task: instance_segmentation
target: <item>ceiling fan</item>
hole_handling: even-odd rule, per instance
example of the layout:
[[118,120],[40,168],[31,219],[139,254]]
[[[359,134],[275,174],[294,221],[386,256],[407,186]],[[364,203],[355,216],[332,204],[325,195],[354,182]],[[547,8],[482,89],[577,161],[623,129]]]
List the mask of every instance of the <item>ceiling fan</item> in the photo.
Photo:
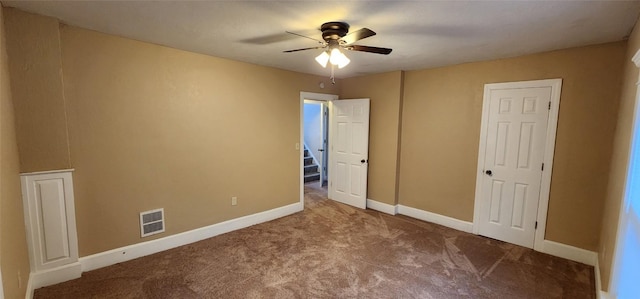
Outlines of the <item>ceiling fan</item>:
[[353,43],[360,40],[376,35],[375,32],[367,28],[363,28],[348,34],[350,26],[344,22],[329,22],[322,24],[321,29],[323,41],[311,37],[287,31],[287,33],[310,39],[322,44],[319,46],[282,51],[286,53],[317,49],[326,49],[320,55],[316,57],[316,61],[325,68],[329,62],[332,66],[332,79],[333,77],[333,66],[337,66],[341,68],[347,65],[351,61],[339,50],[359,51],[387,55],[393,51],[389,48],[374,47],[359,45],[354,45]]

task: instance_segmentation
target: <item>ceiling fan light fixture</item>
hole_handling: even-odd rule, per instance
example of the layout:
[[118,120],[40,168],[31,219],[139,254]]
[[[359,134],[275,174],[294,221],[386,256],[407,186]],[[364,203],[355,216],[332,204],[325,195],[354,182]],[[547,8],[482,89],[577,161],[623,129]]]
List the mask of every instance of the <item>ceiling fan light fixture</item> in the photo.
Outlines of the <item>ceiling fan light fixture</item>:
[[338,48],[334,48],[331,50],[330,59],[330,63],[334,65],[339,65],[340,63],[343,59],[344,55],[340,52]]
[[341,54],[341,58],[338,64],[338,68],[341,69],[346,66],[350,63],[350,59],[346,57],[347,56],[342,53]]
[[330,59],[330,55],[325,51],[324,51],[314,59],[323,67],[326,68],[327,65]]

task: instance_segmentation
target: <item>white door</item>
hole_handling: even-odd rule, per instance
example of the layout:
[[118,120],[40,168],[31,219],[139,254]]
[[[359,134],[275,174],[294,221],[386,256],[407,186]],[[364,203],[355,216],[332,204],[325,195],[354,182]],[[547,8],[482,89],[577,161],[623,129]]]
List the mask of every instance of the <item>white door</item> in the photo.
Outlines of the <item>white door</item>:
[[351,100],[340,100],[332,102],[329,132],[331,136],[329,146],[331,150],[329,157],[330,161],[329,168],[329,198],[347,204],[364,209],[366,205],[368,162],[369,113],[370,109],[369,99],[355,99]]
[[479,163],[485,162],[481,167],[478,180],[480,187],[479,207],[478,234],[523,246],[533,249],[541,186],[547,129],[552,96],[552,86],[527,87],[505,84],[503,89],[500,84],[489,84],[493,87],[485,89],[485,113],[482,118],[486,127],[485,140],[481,142],[480,154],[484,153],[484,157],[479,157]]

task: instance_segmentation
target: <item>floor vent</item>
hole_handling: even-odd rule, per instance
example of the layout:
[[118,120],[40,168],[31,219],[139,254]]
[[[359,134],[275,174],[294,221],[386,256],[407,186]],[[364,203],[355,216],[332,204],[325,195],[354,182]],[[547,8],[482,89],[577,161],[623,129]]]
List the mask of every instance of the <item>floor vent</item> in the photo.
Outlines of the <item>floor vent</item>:
[[165,231],[164,220],[164,209],[156,209],[154,210],[147,211],[140,213],[141,237],[144,237],[164,232]]

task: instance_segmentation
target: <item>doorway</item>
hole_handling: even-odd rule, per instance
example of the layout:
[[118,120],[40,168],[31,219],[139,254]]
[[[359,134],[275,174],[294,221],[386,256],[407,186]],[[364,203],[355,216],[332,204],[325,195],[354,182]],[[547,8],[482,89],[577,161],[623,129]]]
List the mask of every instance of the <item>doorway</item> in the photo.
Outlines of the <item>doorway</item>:
[[326,171],[328,184],[328,198],[337,201],[360,208],[365,209],[367,197],[368,159],[369,118],[370,106],[370,99],[345,99],[338,101],[337,95],[300,92],[300,142],[295,147],[300,150],[300,161],[302,166],[300,170],[300,200],[304,208],[304,181],[305,149],[304,151],[305,136],[305,100],[316,101],[323,101],[328,106],[328,112],[325,117],[329,133],[323,153],[324,160],[327,165]]
[[[318,186],[322,186],[323,181],[329,181],[328,176],[329,151],[327,146],[329,145],[328,130],[328,116],[318,115],[315,120],[311,118],[315,115],[329,110],[328,106],[331,101],[338,100],[338,95],[327,94],[306,92],[300,92],[300,141],[299,145],[300,149],[300,161],[302,166],[300,169],[300,201],[304,207],[305,166],[312,161],[317,161],[319,177]],[[315,131],[321,133],[313,133],[313,135],[320,136],[327,135],[322,141],[318,141],[312,145],[306,142],[305,138],[307,127],[315,124]],[[307,116],[305,114],[305,107],[307,103],[311,104],[309,107]],[[314,170],[309,167],[305,170],[310,173]],[[318,149],[325,149],[319,152]],[[319,126],[317,122],[322,122]],[[313,158],[308,157],[312,154]],[[317,137],[319,140],[323,137]],[[307,150],[304,149],[306,144]],[[326,171],[324,168],[326,165]]]
[[317,182],[319,187],[324,187],[327,185],[328,173],[328,153],[327,149],[328,141],[328,106],[326,102],[322,101],[304,99],[303,133],[304,137],[303,145],[304,155],[303,159],[304,177],[305,184]]
[[474,233],[541,251],[545,228],[559,105],[562,79],[544,80],[489,84],[485,84],[476,187],[474,221]]

